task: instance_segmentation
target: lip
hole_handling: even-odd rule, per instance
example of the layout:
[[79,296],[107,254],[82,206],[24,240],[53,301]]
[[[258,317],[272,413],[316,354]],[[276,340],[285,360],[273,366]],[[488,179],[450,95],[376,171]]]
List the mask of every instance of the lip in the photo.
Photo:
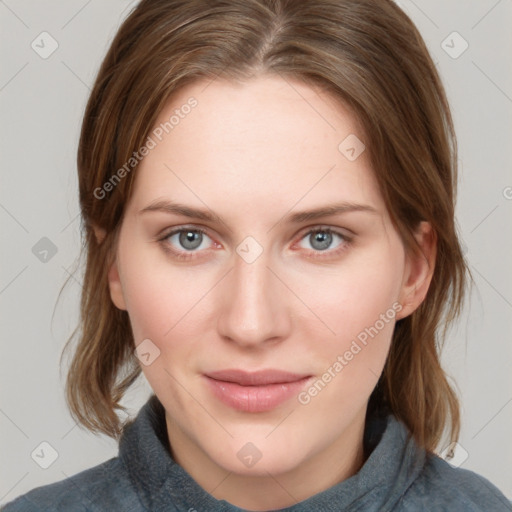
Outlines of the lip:
[[272,369],[250,372],[234,369],[228,369],[209,373],[204,375],[209,388],[216,397],[225,404],[239,411],[254,413],[272,410],[299,393],[311,376]]

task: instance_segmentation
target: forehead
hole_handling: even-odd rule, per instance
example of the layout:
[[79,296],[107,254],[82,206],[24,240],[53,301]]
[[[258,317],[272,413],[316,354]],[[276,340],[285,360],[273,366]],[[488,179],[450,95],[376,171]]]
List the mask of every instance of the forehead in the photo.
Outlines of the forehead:
[[238,203],[253,208],[279,205],[291,207],[298,201],[316,203],[323,200],[360,200],[380,206],[380,198],[366,152],[353,161],[344,154],[346,139],[359,152],[364,138],[357,119],[342,102],[316,87],[276,76],[263,76],[241,83],[217,79],[196,82],[182,89],[170,99],[160,113],[150,135],[156,145],[138,166],[133,199],[137,207],[152,199],[180,194],[197,203],[198,199],[206,203]]

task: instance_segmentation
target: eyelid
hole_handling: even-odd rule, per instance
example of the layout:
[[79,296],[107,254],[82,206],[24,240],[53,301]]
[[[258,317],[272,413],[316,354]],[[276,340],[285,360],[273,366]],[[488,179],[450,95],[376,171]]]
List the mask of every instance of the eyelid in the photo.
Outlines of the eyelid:
[[179,226],[169,230],[169,231],[162,235],[162,237],[164,240],[172,236],[180,233],[189,231],[199,233],[203,235],[208,237],[212,242],[214,244],[220,245],[220,243],[216,241],[216,239],[212,236],[208,230],[202,227],[194,226],[193,227],[189,226]]
[[160,240],[164,240],[175,234],[188,230],[198,232],[206,235],[213,240],[213,238],[209,232],[208,228],[200,225],[179,225],[175,226],[166,228],[159,233],[155,238]]
[[325,231],[334,233],[348,239],[356,235],[355,232],[347,228],[343,228],[330,225],[326,224],[314,224],[301,229],[298,234],[302,239],[305,235],[319,231]]

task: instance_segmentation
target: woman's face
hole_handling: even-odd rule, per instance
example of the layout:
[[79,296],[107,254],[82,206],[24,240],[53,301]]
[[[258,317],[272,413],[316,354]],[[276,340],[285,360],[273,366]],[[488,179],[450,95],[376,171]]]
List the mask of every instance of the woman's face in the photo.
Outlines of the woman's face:
[[190,460],[204,460],[204,466],[243,475],[285,474],[329,458],[340,468],[344,457],[362,464],[360,448],[368,399],[383,369],[396,320],[408,315],[422,301],[429,279],[425,264],[407,257],[400,238],[391,223],[364,150],[364,138],[352,114],[329,96],[300,82],[265,76],[240,85],[222,81],[198,82],[180,91],[160,114],[142,160],[120,232],[116,262],[109,272],[111,295],[116,306],[128,311],[144,374],[166,410],[167,427],[176,459],[193,472]]

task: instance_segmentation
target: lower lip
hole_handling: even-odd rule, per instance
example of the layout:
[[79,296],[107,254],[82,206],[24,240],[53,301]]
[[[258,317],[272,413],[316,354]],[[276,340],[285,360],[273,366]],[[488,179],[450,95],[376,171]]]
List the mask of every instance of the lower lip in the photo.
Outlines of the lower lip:
[[225,404],[239,411],[254,413],[261,412],[270,411],[291,398],[298,395],[310,378],[309,376],[297,381],[257,386],[243,386],[236,383],[216,380],[206,376],[206,379],[214,395]]

